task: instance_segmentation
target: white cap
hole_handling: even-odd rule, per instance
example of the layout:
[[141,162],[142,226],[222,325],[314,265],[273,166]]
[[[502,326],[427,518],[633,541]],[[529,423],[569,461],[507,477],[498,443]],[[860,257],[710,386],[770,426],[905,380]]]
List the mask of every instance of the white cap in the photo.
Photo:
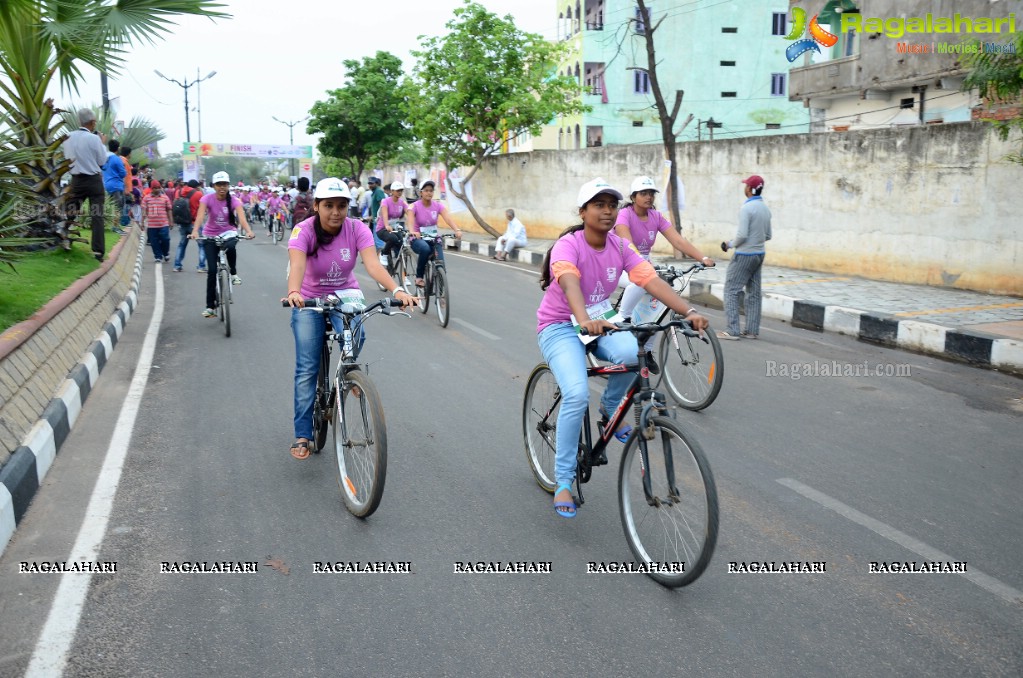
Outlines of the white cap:
[[350,201],[351,197],[350,191],[346,184],[337,178],[330,177],[320,180],[316,185],[313,198],[317,200],[331,198],[344,198]]
[[389,190],[393,191],[396,190],[404,190],[405,188],[404,184],[400,182],[392,182]]
[[212,178],[211,181],[212,184],[223,183],[223,182],[230,183],[230,179],[228,173],[223,171],[215,173]]
[[623,199],[622,194],[602,178],[597,178],[585,184],[580,189],[577,200],[577,205],[581,208],[588,202],[601,193],[606,193],[615,197],[619,200]]
[[635,193],[646,190],[651,190],[659,193],[659,191],[654,182],[650,177],[645,176],[635,177],[630,188],[630,196]]

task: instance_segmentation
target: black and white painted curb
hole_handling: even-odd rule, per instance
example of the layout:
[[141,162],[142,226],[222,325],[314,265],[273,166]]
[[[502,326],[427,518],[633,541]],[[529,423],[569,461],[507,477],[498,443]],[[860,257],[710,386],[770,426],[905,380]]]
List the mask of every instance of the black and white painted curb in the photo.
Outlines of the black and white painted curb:
[[145,238],[140,238],[139,249],[129,292],[105,325],[102,331],[64,381],[56,397],[49,402],[42,415],[9,460],[0,470],[0,555],[4,551],[61,447],[81,413],[83,404],[98,380],[100,373],[108,362],[129,318],[137,307],[145,243]]

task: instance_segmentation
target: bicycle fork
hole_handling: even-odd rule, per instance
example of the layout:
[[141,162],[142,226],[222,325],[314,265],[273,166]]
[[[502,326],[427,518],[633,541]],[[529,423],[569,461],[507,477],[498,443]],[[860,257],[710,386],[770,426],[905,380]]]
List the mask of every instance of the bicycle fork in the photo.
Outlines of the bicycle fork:
[[650,506],[659,507],[665,504],[670,505],[679,499],[679,492],[676,483],[671,445],[667,432],[661,432],[661,440],[663,447],[665,474],[665,479],[668,489],[668,496],[663,499],[654,495],[650,471],[648,442],[655,440],[657,430],[652,421],[653,413],[663,414],[667,411],[665,399],[662,393],[654,392],[651,398],[643,407],[637,418],[640,433],[636,437],[636,442],[639,446],[639,453],[643,488],[646,501]]

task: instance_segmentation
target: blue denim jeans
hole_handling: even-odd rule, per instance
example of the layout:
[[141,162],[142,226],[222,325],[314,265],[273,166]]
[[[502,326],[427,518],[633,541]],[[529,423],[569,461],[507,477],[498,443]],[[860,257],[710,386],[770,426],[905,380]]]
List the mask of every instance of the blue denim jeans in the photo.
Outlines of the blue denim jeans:
[[[178,269],[182,267],[184,258],[189,240],[188,236],[191,232],[192,228],[192,224],[177,224],[179,229],[180,239],[174,263],[174,268]],[[198,269],[206,268],[206,256],[204,247],[197,243],[197,247],[199,254],[199,260]]]
[[411,242],[411,248],[418,256],[416,270],[416,278],[423,278],[428,261],[431,249],[436,249],[438,260],[443,260],[443,251],[441,242],[427,242],[420,238],[417,238]]
[[[294,434],[296,438],[312,439],[312,416],[321,351],[325,340],[326,320],[323,313],[310,309],[292,308],[291,327],[294,335],[296,356],[294,394]],[[361,325],[356,328],[355,353],[357,357],[365,341],[365,334]],[[331,312],[331,321],[335,329],[339,331],[344,327],[342,314]]]
[[[585,347],[579,339],[571,323],[556,323],[545,328],[538,336],[540,349],[561,390],[562,400],[557,422],[555,472],[558,483],[570,483],[575,479],[577,450],[584,414],[590,402],[586,371]],[[600,359],[617,364],[636,365],[638,349],[635,336],[626,331],[598,337],[595,355]],[[607,386],[601,398],[601,408],[613,414],[635,376],[631,372],[609,376]]]
[[163,227],[151,228],[147,228],[147,238],[151,245],[156,260],[160,261],[169,256],[170,244],[170,230],[168,225]]

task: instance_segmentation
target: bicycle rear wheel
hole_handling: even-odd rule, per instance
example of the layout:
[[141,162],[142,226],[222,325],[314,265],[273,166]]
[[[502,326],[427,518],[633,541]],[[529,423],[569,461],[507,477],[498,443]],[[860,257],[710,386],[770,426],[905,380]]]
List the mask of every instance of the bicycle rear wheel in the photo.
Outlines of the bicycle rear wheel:
[[722,386],[724,373],[723,355],[719,340],[709,327],[704,330],[704,338],[687,337],[680,329],[672,327],[665,332],[660,343],[659,356],[663,382],[674,400],[683,408],[694,411],[703,410],[717,398]]
[[326,442],[328,425],[332,418],[330,408],[336,399],[336,395],[333,391],[331,380],[329,350],[325,342],[321,353],[319,371],[316,378],[316,388],[313,409],[313,434],[314,452],[321,452]]
[[547,492],[553,494],[556,488],[555,460],[556,452],[556,428],[558,415],[560,410],[561,394],[554,375],[546,364],[542,363],[535,367],[527,381],[523,404],[523,432],[526,455],[531,470],[539,486]]
[[428,264],[424,272],[424,286],[416,286],[415,290],[418,301],[418,309],[421,313],[426,314],[429,306],[433,276],[430,264]]
[[[619,500],[621,520],[630,549],[640,563],[682,564],[681,571],[650,572],[649,576],[662,585],[672,588],[688,585],[697,579],[707,567],[715,548],[718,530],[718,506],[716,488],[709,465],[698,443],[669,417],[653,416],[651,422],[653,438],[646,442],[647,460],[643,462],[640,443],[641,432],[631,437],[623,453],[619,474]],[[650,498],[644,492],[644,483],[647,479],[650,484]]]
[[352,514],[361,518],[369,517],[378,507],[384,490],[387,460],[387,443],[384,413],[379,394],[367,375],[356,368],[347,373],[343,382],[339,406],[334,409],[334,447],[338,482],[346,508]]
[[219,296],[219,306],[221,315],[221,319],[224,323],[225,333],[226,337],[231,337],[231,331],[230,308],[231,305],[230,276],[226,269],[222,269],[218,274],[220,287]]
[[443,327],[447,327],[450,318],[449,295],[449,287],[446,278],[446,269],[439,266],[435,269],[432,287],[433,294],[435,297],[435,305],[437,310],[439,323]]

